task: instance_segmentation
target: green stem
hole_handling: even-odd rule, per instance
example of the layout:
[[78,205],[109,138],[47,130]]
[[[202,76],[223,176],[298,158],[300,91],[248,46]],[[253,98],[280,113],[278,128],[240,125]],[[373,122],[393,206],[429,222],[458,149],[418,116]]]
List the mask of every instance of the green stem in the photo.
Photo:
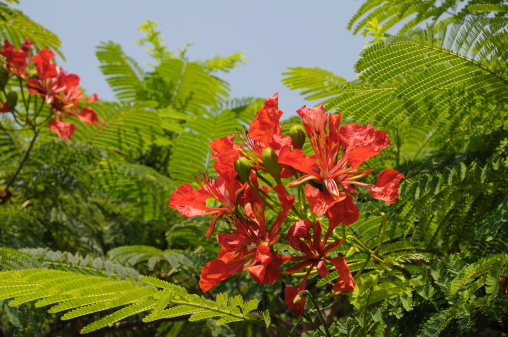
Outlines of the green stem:
[[290,332],[291,334],[295,331],[297,327],[301,322],[303,320],[303,316],[300,316],[300,317]]
[[382,222],[382,230],[380,240],[375,250],[374,249],[374,254],[377,254],[382,245],[386,232],[386,225],[387,221],[386,220],[386,216],[384,212],[381,212]]
[[322,315],[318,305],[315,299],[310,293],[309,291],[305,290],[304,290],[300,292],[300,294],[304,293],[304,292],[308,294],[309,297],[313,303],[316,308],[317,311],[324,328],[326,336],[329,337],[331,337],[331,335],[329,331],[325,321]]
[[28,112],[29,108],[29,107],[25,98],[24,92],[23,90],[23,86],[21,77],[18,76],[18,78],[20,86],[21,95],[27,112]]
[[32,149],[36,139],[38,135],[38,131],[36,128],[34,131],[34,135],[25,154],[16,171],[7,184],[5,188],[6,191],[12,186],[21,170],[23,166],[28,158],[29,154]]
[[267,202],[265,198],[261,195],[258,189],[253,185],[251,181],[247,181],[248,184],[254,192],[259,199],[269,208],[276,213],[279,213],[279,211],[274,208],[271,204]]
[[304,311],[302,314],[302,316],[306,318],[309,323],[311,323],[314,327],[314,328],[318,330],[322,333],[323,333],[323,332],[319,326],[315,323],[308,313]]
[[261,180],[266,184],[271,187],[273,187],[273,184],[259,173],[259,170],[257,175],[259,179],[260,177],[260,181]]
[[238,210],[238,202],[240,197],[243,193],[246,187],[246,184],[244,184],[237,192],[236,196],[235,197],[235,214],[240,214],[240,212]]
[[360,270],[356,273],[354,277],[356,278],[357,277],[361,274],[369,262],[370,262],[371,257],[369,254],[366,259]]

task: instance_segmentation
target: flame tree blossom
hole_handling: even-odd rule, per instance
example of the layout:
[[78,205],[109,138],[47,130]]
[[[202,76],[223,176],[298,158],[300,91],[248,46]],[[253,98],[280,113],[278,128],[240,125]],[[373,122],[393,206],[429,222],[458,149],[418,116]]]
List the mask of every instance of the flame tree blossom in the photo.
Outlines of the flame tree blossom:
[[371,169],[366,170],[358,168],[364,161],[377,154],[391,143],[385,131],[377,131],[370,125],[349,124],[340,127],[340,116],[325,112],[322,104],[315,108],[303,107],[297,111],[301,118],[314,152],[309,158],[299,149],[292,149],[286,146],[280,151],[279,162],[283,164],[290,165],[295,169],[306,174],[288,184],[290,187],[313,181],[323,186],[322,190],[309,184],[305,188],[305,194],[309,202],[311,210],[317,215],[325,215],[334,223],[352,224],[358,219],[359,213],[351,195],[357,193],[354,184],[372,189],[370,195],[378,199],[393,203],[398,195],[399,182],[404,176],[395,170],[383,171],[380,175],[381,179],[374,186],[355,181],[372,173]]
[[[265,208],[259,199],[255,198],[247,202],[245,206],[246,218],[234,218],[232,224],[235,229],[231,234],[225,233],[217,234],[217,241],[222,247],[219,252],[218,259],[209,262],[203,268],[199,282],[201,289],[205,292],[217,284],[244,269],[249,272],[254,281],[261,284],[269,284],[280,280],[280,266],[286,259],[276,251],[272,251],[272,246],[280,240],[279,230],[296,198],[287,194],[283,185],[276,185],[272,189],[277,192],[279,201],[282,208],[271,226],[267,228],[265,217]],[[249,265],[244,268],[245,264]]]
[[[176,191],[170,197],[169,207],[174,208],[185,218],[189,218],[197,216],[215,215],[211,222],[208,230],[205,236],[209,239],[218,219],[224,216],[231,219],[235,206],[235,201],[238,193],[246,187],[234,179],[226,179],[221,176],[214,179],[208,175],[200,173],[202,182],[197,179],[195,180],[200,187],[195,190],[189,182],[178,187]],[[223,207],[212,208],[207,206],[207,200],[211,197],[218,201]]]
[[30,51],[32,46],[32,42],[30,40],[26,39],[22,46],[21,46],[19,50],[15,50],[11,43],[7,40],[5,40],[2,50],[0,50],[0,55],[5,56],[6,69],[10,74],[26,79],[28,78],[28,74],[26,70],[29,64]]
[[[29,94],[36,95],[42,97],[45,103],[50,105],[50,110],[55,113],[55,118],[48,122],[49,129],[63,139],[69,139],[72,135],[76,128],[74,124],[63,121],[63,115],[69,118],[78,117],[82,122],[90,124],[96,124],[98,119],[95,111],[89,107],[83,107],[80,112],[76,112],[79,108],[79,103],[83,98],[79,85],[80,78],[74,74],[68,74],[61,68],[50,61],[56,55],[48,49],[42,49],[39,54],[32,57],[31,61],[35,66],[38,78],[31,78],[26,83],[26,87]],[[7,40],[1,53],[7,54],[7,64],[12,73],[23,78],[27,78],[26,68],[30,64],[29,59],[29,52],[31,43],[28,39],[17,53],[11,51],[12,48]]]
[[[263,107],[257,111],[256,118],[252,121],[248,130],[243,133],[239,133],[240,139],[245,149],[250,151],[250,154],[242,150],[242,154],[252,160],[258,169],[265,169],[262,157],[262,154],[265,149],[270,148],[278,155],[283,147],[291,146],[292,142],[291,138],[282,134],[282,128],[279,122],[283,112],[278,109],[278,93],[275,93],[273,97],[268,97],[265,101]],[[286,178],[292,176],[292,172],[289,166],[282,166],[281,178]]]
[[[326,265],[325,261],[331,263],[339,273],[340,278],[333,288],[335,292],[353,291],[356,284],[343,257],[330,258],[326,255],[340,246],[344,242],[343,238],[327,245],[327,241],[332,233],[333,228],[329,227],[324,237],[322,239],[322,226],[318,219],[314,225],[308,218],[297,222],[289,228],[286,240],[290,246],[303,254],[303,256],[293,256],[286,258],[290,261],[301,261],[284,270],[284,274],[293,274],[305,268],[308,268],[306,273],[299,287],[295,287],[287,286],[285,292],[285,298],[289,309],[295,312],[300,316],[303,312],[305,301],[303,297],[295,304],[294,299],[300,291],[305,290],[307,280],[312,270],[316,268],[319,275],[323,278],[328,277],[329,271]],[[310,232],[313,229],[312,239]]]
[[[332,234],[339,223],[351,224],[358,220],[359,212],[351,195],[356,193],[355,185],[368,188],[370,196],[393,204],[398,196],[399,182],[405,176],[393,169],[385,169],[379,175],[376,184],[361,183],[359,179],[371,174],[374,170],[358,168],[364,161],[377,154],[391,142],[384,131],[377,131],[370,125],[351,124],[340,126],[340,115],[326,114],[322,105],[316,108],[304,107],[297,111],[302,118],[304,127],[292,127],[288,136],[284,135],[280,123],[282,112],[278,108],[278,94],[268,97],[245,132],[239,132],[240,141],[235,140],[235,134],[215,139],[211,143],[214,170],[219,174],[214,180],[207,174],[200,173],[201,179],[195,179],[200,188],[195,189],[191,184],[183,184],[171,195],[169,207],[177,209],[183,217],[214,215],[206,234],[210,238],[220,218],[230,227],[215,235],[220,248],[217,258],[207,263],[202,269],[199,284],[204,293],[236,273],[247,271],[255,282],[268,285],[281,279],[281,272],[292,275],[302,271],[305,275],[297,287],[285,286],[285,298],[288,308],[301,316],[304,310],[305,297],[294,303],[299,292],[306,289],[309,276],[314,268],[321,277],[326,278],[331,267],[338,271],[339,279],[332,288],[336,292],[352,291],[356,284],[344,257],[334,255],[337,248],[346,242],[343,238],[333,241]],[[294,172],[298,173],[287,186],[305,185],[303,192],[313,215],[303,209],[304,203],[296,203],[296,198],[288,193],[281,179],[292,177]],[[315,153],[307,157],[301,149],[306,139],[310,142]],[[279,245],[287,245],[300,254],[284,254]],[[221,203],[219,207],[211,208],[206,203],[210,197]],[[266,208],[276,215],[270,226],[267,220],[270,215]],[[329,222],[325,234],[322,221]],[[310,220],[322,215],[329,219]],[[347,241],[348,246],[355,244]]]

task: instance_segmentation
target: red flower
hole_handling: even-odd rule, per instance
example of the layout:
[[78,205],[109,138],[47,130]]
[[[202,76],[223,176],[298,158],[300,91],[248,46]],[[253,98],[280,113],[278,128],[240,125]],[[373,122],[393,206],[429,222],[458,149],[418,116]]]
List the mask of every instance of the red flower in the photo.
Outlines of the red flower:
[[247,250],[244,248],[237,251],[225,248],[221,248],[218,258],[207,263],[203,268],[201,272],[199,284],[203,292],[206,292],[213,287],[222,281],[228,278],[237,272],[241,272],[245,261],[241,260],[247,255]]
[[17,76],[27,79],[29,74],[25,71],[28,65],[28,59],[30,55],[30,50],[33,43],[29,40],[27,38],[19,50],[15,50],[8,40],[4,40],[4,45],[2,50],[0,50],[0,55],[4,56],[6,60],[6,65],[9,72]]
[[[43,97],[47,104],[53,104],[56,96],[60,100],[59,94],[61,93],[66,94],[74,88],[78,86],[80,80],[78,76],[74,74],[67,75],[64,70],[55,66],[55,73],[50,69],[43,68],[42,71],[43,76],[40,75],[40,79],[30,79],[26,84],[27,90],[30,94],[34,94]],[[58,105],[58,102],[54,103]]]
[[97,102],[99,101],[98,97],[96,93],[94,93],[93,96],[90,96],[86,97],[86,101],[89,102]]
[[0,101],[0,112],[3,113],[7,113],[11,111],[12,110],[7,101],[5,103],[1,103]]
[[51,120],[48,124],[50,130],[58,135],[60,138],[65,139],[70,139],[76,128],[74,124],[70,123],[67,123],[60,120]]
[[201,273],[200,284],[201,289],[205,292],[223,280],[238,272],[242,272],[242,266],[249,265],[243,269],[248,271],[255,282],[262,284],[270,284],[280,279],[280,266],[286,259],[277,252],[272,252],[270,247],[278,241],[280,237],[277,233],[294,201],[294,197],[286,194],[283,185],[277,185],[272,188],[277,192],[282,209],[268,231],[266,227],[264,211],[264,205],[254,200],[245,205],[246,216],[249,220],[234,218],[232,223],[237,229],[230,234],[226,233],[217,234],[217,241],[222,247],[217,260],[213,260],[206,264]]
[[[181,215],[187,218],[198,216],[202,216],[216,214],[212,221],[208,230],[205,236],[209,239],[215,226],[217,220],[222,216],[231,214],[234,211],[236,195],[244,188],[241,183],[234,179],[226,180],[222,175],[213,180],[207,175],[200,173],[203,183],[202,185],[196,178],[196,181],[201,188],[195,190],[191,184],[187,183],[180,186],[177,189],[170,197],[169,207],[177,209]],[[222,207],[218,208],[209,208],[206,203],[210,196],[221,203]]]
[[299,300],[295,304],[294,301],[295,299],[298,294],[301,291],[305,290],[305,286],[301,284],[298,288],[290,286],[286,286],[285,291],[285,300],[289,310],[297,313],[299,318],[303,313],[305,305],[305,299],[302,295]]
[[[369,175],[372,171],[356,168],[364,161],[377,154],[390,143],[388,135],[383,131],[377,131],[370,125],[347,124],[339,129],[340,121],[340,116],[325,113],[322,103],[316,108],[310,108],[304,107],[297,111],[302,120],[315,154],[307,158],[301,150],[285,147],[280,151],[279,162],[291,166],[296,169],[307,174],[292,182],[287,186],[295,186],[310,180],[323,184],[323,190],[307,185],[305,189],[305,194],[312,210],[317,216],[325,214],[334,223],[353,224],[358,218],[359,212],[349,193],[355,194],[356,190],[352,185],[356,184],[370,188],[374,186],[356,182],[356,179]],[[374,197],[383,200],[394,200],[398,195],[398,183],[404,176],[399,173],[384,176],[381,190],[379,185],[376,192],[370,194]],[[391,198],[385,198],[388,194]]]
[[231,134],[230,136],[226,136],[213,140],[209,145],[214,151],[211,156],[214,160],[214,168],[217,173],[226,179],[230,180],[235,178],[237,174],[234,167],[234,163],[239,156],[237,149],[241,149],[241,146],[237,144],[234,144],[234,139],[235,135]]
[[398,192],[400,185],[400,180],[404,178],[404,175],[393,169],[385,169],[378,175],[377,181],[375,185],[371,185],[365,186],[372,190],[369,193],[371,196],[377,199],[382,200],[388,203],[395,203],[398,196]]
[[[339,240],[327,245],[327,241],[333,230],[332,225],[328,229],[322,241],[322,227],[319,219],[313,226],[309,219],[299,221],[290,227],[286,239],[290,246],[301,252],[304,256],[296,256],[288,257],[288,260],[301,261],[283,271],[286,274],[292,274],[308,267],[307,273],[298,288],[290,287],[286,287],[286,302],[290,310],[298,312],[301,316],[305,302],[304,298],[297,303],[293,303],[295,297],[298,292],[305,289],[307,280],[314,267],[317,269],[319,275],[323,278],[328,277],[329,273],[325,261],[332,263],[339,272],[340,279],[334,286],[334,291],[352,291],[356,284],[348,268],[344,258],[340,257],[334,258],[330,258],[325,255],[340,246],[344,240]],[[310,229],[313,228],[313,237],[311,240]]]
[[97,123],[98,117],[97,119],[97,115],[95,111],[89,107],[83,107],[80,112],[81,113],[77,114],[78,118],[83,122],[89,124],[93,124]]
[[335,267],[338,272],[340,278],[334,286],[334,291],[337,292],[353,291],[356,285],[356,283],[353,278],[351,273],[347,265],[345,258],[340,256],[329,260]]
[[[283,147],[292,145],[291,137],[282,135],[282,128],[279,123],[279,121],[283,113],[278,107],[278,93],[266,99],[262,108],[257,111],[256,118],[252,121],[248,131],[244,134],[240,134],[240,138],[244,146],[252,152],[252,156],[244,152],[244,155],[256,163],[256,168],[264,169],[262,157],[262,153],[266,148],[270,148],[278,155]],[[292,172],[286,164],[280,176],[286,178],[292,176]]]

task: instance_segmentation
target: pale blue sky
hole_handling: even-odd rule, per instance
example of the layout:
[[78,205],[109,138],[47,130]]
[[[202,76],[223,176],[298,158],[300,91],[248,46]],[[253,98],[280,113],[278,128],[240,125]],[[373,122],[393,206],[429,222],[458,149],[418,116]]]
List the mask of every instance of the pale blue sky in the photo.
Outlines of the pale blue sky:
[[176,51],[190,41],[194,45],[188,49],[187,55],[191,60],[208,58],[215,53],[224,56],[243,50],[249,61],[221,77],[231,83],[231,97],[243,97],[247,96],[268,97],[279,91],[279,107],[287,114],[294,114],[305,102],[295,91],[291,92],[280,82],[286,67],[319,67],[333,72],[349,80],[356,78],[352,68],[367,40],[360,35],[354,36],[345,27],[363,1],[329,0],[318,1],[298,0],[263,0],[251,1],[201,0],[173,1],[91,0],[87,1],[53,0],[22,0],[17,7],[32,19],[56,33],[62,41],[62,50],[68,62],[61,63],[65,70],[80,75],[82,87],[90,94],[96,91],[100,98],[113,100],[114,96],[99,68],[99,64],[95,56],[95,47],[102,41],[110,40],[121,45],[125,53],[133,58],[144,67],[149,60],[143,47],[133,43],[142,36],[137,27],[146,18],[158,22],[166,45],[170,51]]

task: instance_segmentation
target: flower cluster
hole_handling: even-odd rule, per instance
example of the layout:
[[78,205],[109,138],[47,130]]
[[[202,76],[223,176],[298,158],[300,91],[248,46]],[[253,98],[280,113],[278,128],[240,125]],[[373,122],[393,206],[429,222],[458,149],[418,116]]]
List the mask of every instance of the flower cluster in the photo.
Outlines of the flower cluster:
[[[219,219],[225,220],[231,230],[216,234],[217,243],[221,246],[217,259],[206,264],[202,270],[199,285],[204,292],[236,273],[246,270],[254,281],[261,284],[268,284],[278,281],[281,276],[281,266],[285,265],[282,274],[293,274],[300,272],[304,277],[298,287],[286,286],[285,297],[289,309],[302,315],[305,304],[305,298],[296,296],[306,288],[307,281],[314,268],[321,277],[326,278],[331,268],[337,270],[340,278],[333,288],[335,292],[353,291],[356,284],[344,257],[338,255],[336,250],[346,239],[333,232],[339,224],[350,225],[357,221],[359,212],[352,195],[357,193],[355,185],[369,189],[372,197],[393,204],[398,196],[399,182],[404,176],[392,168],[381,171],[375,184],[362,183],[357,180],[373,173],[372,169],[358,168],[364,161],[377,154],[391,142],[385,131],[377,131],[370,125],[349,124],[340,126],[340,116],[325,112],[322,104],[315,108],[304,107],[297,111],[304,125],[294,125],[286,136],[279,122],[283,112],[278,109],[278,95],[267,98],[246,132],[239,133],[239,141],[235,144],[235,135],[215,139],[209,144],[213,150],[214,168],[218,175],[215,179],[200,172],[200,179],[196,179],[198,190],[188,183],[177,188],[170,198],[169,207],[176,208],[184,218],[215,214],[206,234],[210,238]],[[307,137],[314,152],[309,157],[301,150]],[[276,213],[275,220],[269,222],[265,216],[267,209]],[[216,208],[209,207],[208,198],[214,198],[221,206]],[[293,253],[285,255],[276,248],[287,246]],[[304,200],[297,200],[292,194],[305,196]],[[282,184],[282,179],[289,179],[287,184]],[[300,193],[290,193],[298,189]]]
[[[21,83],[26,80],[25,86],[29,94],[40,96],[49,107],[54,116],[48,123],[49,129],[63,139],[69,139],[77,127],[72,123],[64,121],[64,115],[68,120],[77,117],[81,121],[88,124],[96,124],[98,120],[96,112],[89,107],[80,108],[79,102],[84,98],[79,86],[80,78],[74,74],[68,74],[61,68],[51,61],[56,55],[48,49],[43,49],[36,55],[32,56],[32,42],[27,39],[18,51],[6,40],[0,50],[0,54],[4,59],[5,66],[0,69],[0,86],[5,95],[5,102],[0,102],[0,112],[15,112],[18,94],[14,92],[5,93],[6,84],[10,77],[17,77]],[[97,94],[91,97],[87,97],[86,101],[98,101]],[[28,69],[35,66],[35,72],[29,75]],[[30,104],[30,100],[26,101]]]

